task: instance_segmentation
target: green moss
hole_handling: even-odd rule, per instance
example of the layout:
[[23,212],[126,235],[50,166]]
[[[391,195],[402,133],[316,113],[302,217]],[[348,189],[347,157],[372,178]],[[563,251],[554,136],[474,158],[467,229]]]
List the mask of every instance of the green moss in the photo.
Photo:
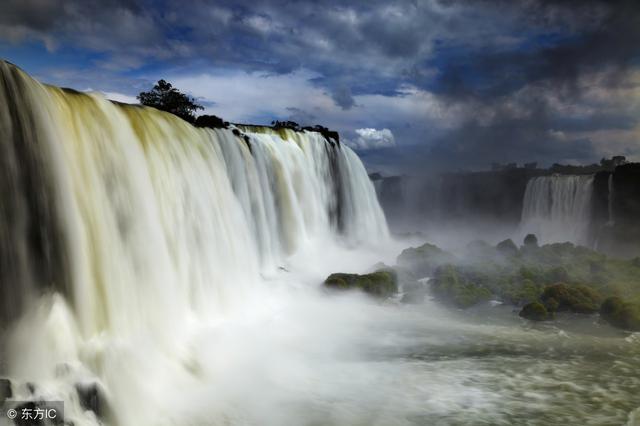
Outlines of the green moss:
[[529,320],[536,321],[541,321],[548,320],[552,318],[552,314],[548,312],[546,308],[542,303],[538,302],[532,302],[525,305],[519,313],[519,317],[520,316]]
[[357,274],[337,273],[332,274],[325,280],[324,285],[329,288],[339,290],[358,289],[377,297],[388,297],[398,292],[397,277],[393,270],[380,270],[373,273],[361,275]]
[[542,302],[549,311],[554,312],[569,311],[569,312],[589,314],[598,312],[602,298],[598,292],[586,286],[580,285],[569,286],[563,283],[558,283],[545,288],[540,298]]
[[640,331],[640,305],[623,301],[620,297],[608,297],[602,304],[600,308],[600,316],[615,327],[636,331]]
[[617,295],[629,305],[624,311],[625,322],[632,325],[636,306],[640,306],[640,260],[612,258],[587,248],[568,243],[550,244],[536,247],[531,237],[520,251],[511,240],[507,240],[493,248],[482,242],[474,242],[468,245],[464,259],[459,259],[431,244],[404,250],[397,260],[417,277],[429,276],[433,277],[430,288],[435,297],[459,307],[469,306],[493,296],[505,302],[520,306],[537,301],[542,303],[549,312],[559,312],[592,313],[597,312],[604,297]]
[[472,306],[480,302],[490,299],[491,293],[488,289],[477,284],[467,279],[457,271],[453,265],[445,265],[437,269],[434,278],[431,282],[431,288],[434,295],[441,299],[458,307],[465,308]]
[[512,284],[504,292],[504,298],[508,301],[516,305],[521,305],[536,301],[538,300],[541,295],[543,290],[541,285],[537,284],[529,279],[525,279],[521,282]]

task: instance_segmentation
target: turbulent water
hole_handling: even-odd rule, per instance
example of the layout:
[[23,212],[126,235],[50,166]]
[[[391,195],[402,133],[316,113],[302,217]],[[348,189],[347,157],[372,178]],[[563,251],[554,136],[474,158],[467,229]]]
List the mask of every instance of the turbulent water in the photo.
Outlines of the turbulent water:
[[535,233],[543,243],[569,241],[579,244],[590,245],[589,230],[591,211],[591,202],[593,190],[593,176],[568,176],[555,175],[532,178],[528,183],[525,191],[521,223],[521,233]]
[[64,400],[67,418],[76,425],[97,425],[101,420],[81,406],[76,385],[96,383],[106,404],[102,421],[122,425],[406,425],[471,424],[636,424],[635,410],[640,404],[640,339],[588,321],[589,333],[557,323],[533,329],[506,308],[489,306],[464,314],[448,311],[430,301],[414,306],[374,302],[359,294],[333,295],[322,292],[320,283],[330,271],[366,271],[380,259],[391,263],[403,244],[389,239],[387,226],[364,168],[354,152],[313,132],[274,131],[266,128],[197,129],[173,116],[152,109],[113,103],[96,94],[84,94],[39,84],[13,66],[0,62],[0,320],[0,375],[12,379],[15,400]]

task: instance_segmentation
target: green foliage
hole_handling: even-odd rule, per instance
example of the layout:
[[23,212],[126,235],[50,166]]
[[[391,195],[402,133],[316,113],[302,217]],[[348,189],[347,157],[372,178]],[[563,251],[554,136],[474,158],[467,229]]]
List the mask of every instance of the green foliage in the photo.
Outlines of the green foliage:
[[487,300],[491,297],[491,292],[486,288],[480,285],[476,282],[470,280],[458,271],[454,265],[445,265],[437,268],[434,279],[431,282],[431,288],[434,294],[440,298],[460,308],[466,308]]
[[193,124],[197,127],[218,128],[227,128],[229,124],[219,117],[212,115],[201,115],[196,118]]
[[542,293],[542,286],[529,279],[525,279],[518,283],[507,287],[503,293],[504,299],[516,305],[521,305],[536,301],[537,301]]
[[525,305],[519,313],[519,317],[520,316],[529,320],[536,321],[542,321],[550,319],[553,317],[553,314],[549,312],[543,304],[539,302],[532,302]]
[[377,297],[388,297],[398,292],[397,278],[396,274],[393,270],[388,269],[362,275],[357,274],[337,273],[331,274],[324,282],[325,286],[332,289],[341,290],[359,289],[367,293]]
[[545,287],[540,299],[547,309],[552,312],[560,312],[565,311],[588,314],[598,312],[602,298],[598,292],[584,285],[579,285],[569,286],[563,283],[559,283]]
[[397,265],[411,269],[418,275],[424,276],[432,274],[438,266],[449,263],[455,263],[457,259],[451,253],[447,252],[432,244],[427,243],[417,248],[410,248],[403,250],[397,259]]
[[576,246],[570,243],[560,243],[537,246],[531,240],[520,250],[508,239],[495,247],[479,242],[467,245],[465,258],[459,259],[431,244],[406,250],[398,257],[398,262],[421,276],[432,275],[430,286],[433,296],[445,302],[463,308],[494,297],[506,303],[522,306],[535,302],[541,303],[550,315],[556,312],[597,313],[604,297],[616,295],[625,301],[622,307],[608,316],[608,321],[619,327],[634,329],[640,318],[640,259],[629,260],[612,258],[584,247]]
[[173,114],[193,124],[195,118],[194,113],[198,110],[205,109],[200,105],[196,104],[194,98],[180,92],[169,83],[164,80],[159,80],[152,90],[145,92],[141,92],[137,97],[141,104],[159,109]]
[[636,304],[623,301],[620,297],[608,297],[602,304],[600,308],[600,316],[612,325],[617,327],[634,331],[640,331],[640,304]]

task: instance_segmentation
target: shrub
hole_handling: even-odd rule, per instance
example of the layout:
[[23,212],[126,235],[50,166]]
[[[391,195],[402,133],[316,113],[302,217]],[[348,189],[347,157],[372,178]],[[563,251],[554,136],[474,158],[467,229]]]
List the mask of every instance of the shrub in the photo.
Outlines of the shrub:
[[525,305],[519,313],[519,317],[520,316],[529,320],[536,321],[542,321],[550,319],[552,315],[548,312],[544,305],[539,302],[532,302]]

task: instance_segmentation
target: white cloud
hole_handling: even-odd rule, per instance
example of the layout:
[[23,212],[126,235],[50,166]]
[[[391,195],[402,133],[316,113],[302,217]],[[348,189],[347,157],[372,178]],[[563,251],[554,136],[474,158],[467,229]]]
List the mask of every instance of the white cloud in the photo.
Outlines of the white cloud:
[[354,130],[358,136],[355,140],[347,140],[346,143],[355,149],[364,150],[392,147],[396,146],[394,135],[390,130],[386,128],[378,130],[373,128],[362,128]]
[[240,71],[190,76],[180,76],[168,78],[179,90],[190,93],[197,98],[213,103],[203,112],[215,114],[233,122],[261,122],[267,117],[274,117],[285,118],[290,114],[290,108],[295,108],[312,113],[317,110],[327,110],[334,107],[334,103],[330,95],[320,88],[312,84],[311,79],[319,76],[304,69],[288,74],[249,73]]
[[432,129],[454,127],[463,115],[457,107],[440,102],[435,95],[412,86],[401,86],[394,95],[372,94],[354,95],[355,106],[346,111],[336,104],[330,92],[314,83],[323,76],[305,69],[286,74],[250,73],[240,71],[168,76],[168,80],[178,89],[195,97],[202,103],[209,104],[202,113],[214,114],[232,122],[267,124],[272,119],[291,119],[293,110],[299,112],[295,118],[306,115],[316,121],[299,123],[304,125],[321,124],[343,133],[352,134],[356,129],[375,128],[393,128],[398,125],[427,127]]
[[140,104],[136,97],[116,92],[103,91],[101,90],[96,91],[91,88],[88,88],[83,91],[89,93],[96,93],[103,96],[108,99],[114,101],[122,103],[133,104]]
[[130,104],[138,104],[139,102],[136,97],[123,94],[115,92],[101,92],[107,99],[118,102]]

